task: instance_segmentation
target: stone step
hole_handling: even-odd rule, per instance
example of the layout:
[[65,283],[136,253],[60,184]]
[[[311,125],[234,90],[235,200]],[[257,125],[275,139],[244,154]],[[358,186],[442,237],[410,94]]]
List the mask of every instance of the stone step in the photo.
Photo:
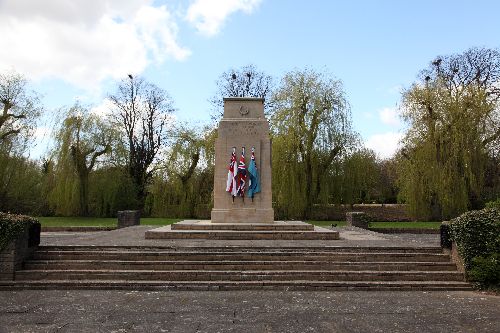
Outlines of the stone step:
[[119,260],[34,260],[25,262],[24,269],[29,270],[159,270],[163,271],[168,270],[234,270],[239,271],[262,270],[336,270],[359,271],[365,270],[378,271],[456,271],[456,265],[450,262],[344,262],[300,261],[188,261],[141,261]]
[[255,231],[233,230],[172,230],[170,225],[146,231],[145,236],[146,239],[198,239],[221,240],[339,240],[339,232],[328,229],[316,227],[311,231],[291,231],[287,230],[279,231]]
[[193,252],[222,252],[226,253],[241,252],[315,252],[329,252],[346,252],[355,253],[359,252],[374,253],[385,253],[389,252],[406,253],[443,253],[441,247],[361,247],[336,246],[291,246],[287,247],[267,246],[198,246],[194,247],[184,246],[180,248],[175,246],[113,246],[115,245],[106,246],[65,245],[61,246],[47,245],[38,247],[38,251],[75,251],[94,252],[111,251],[122,252],[126,251],[142,253],[147,252],[161,252],[170,251]]
[[292,281],[296,280],[315,281],[463,281],[463,276],[460,272],[440,271],[343,271],[327,270],[305,271],[296,270],[284,271],[237,271],[181,270],[169,271],[147,270],[34,270],[22,270],[16,272],[16,280],[132,280],[190,281],[258,281],[262,280],[281,281]]
[[69,290],[81,289],[86,290],[170,290],[189,291],[214,290],[253,290],[318,291],[322,290],[329,291],[433,291],[455,291],[472,290],[471,285],[465,282],[451,281],[309,281],[271,281],[267,280],[257,281],[176,281],[126,280],[77,280],[26,280],[24,281],[0,281],[0,290],[48,289]]
[[193,220],[184,220],[171,225],[171,230],[222,230],[245,231],[314,231],[314,225],[299,221],[276,221],[273,223],[212,223],[208,220],[203,221]]
[[97,251],[93,252],[77,251],[37,251],[34,255],[34,260],[109,260],[170,261],[186,260],[205,261],[299,261],[339,261],[372,262],[388,261],[395,262],[405,262],[409,261],[416,262],[448,262],[450,257],[442,253],[367,253],[361,252],[357,253],[341,252],[336,253],[318,252],[307,252],[303,253],[299,252],[239,252],[228,253],[206,252],[158,251],[153,252],[131,251]]

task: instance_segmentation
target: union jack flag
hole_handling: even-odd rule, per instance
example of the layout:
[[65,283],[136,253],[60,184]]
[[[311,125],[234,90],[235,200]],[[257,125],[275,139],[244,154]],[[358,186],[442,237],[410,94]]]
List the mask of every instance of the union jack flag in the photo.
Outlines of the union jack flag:
[[237,186],[236,195],[242,197],[244,197],[245,192],[246,176],[245,154],[245,147],[242,147],[242,152],[237,170],[237,172],[235,176]]
[[233,147],[233,148],[229,165],[228,169],[227,182],[226,191],[232,194],[233,193],[233,189],[236,188],[236,181],[234,177],[234,168],[236,164],[236,147]]

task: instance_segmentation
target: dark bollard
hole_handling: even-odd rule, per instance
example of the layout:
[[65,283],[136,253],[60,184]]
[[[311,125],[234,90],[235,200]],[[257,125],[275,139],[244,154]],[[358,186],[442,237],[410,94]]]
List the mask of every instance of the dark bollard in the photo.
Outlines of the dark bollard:
[[127,210],[125,211],[118,211],[117,215],[118,219],[118,228],[123,228],[131,226],[139,225],[140,223],[140,211],[138,210]]
[[440,244],[442,248],[451,249],[452,247],[452,243],[450,231],[450,226],[447,222],[443,222],[440,226]]

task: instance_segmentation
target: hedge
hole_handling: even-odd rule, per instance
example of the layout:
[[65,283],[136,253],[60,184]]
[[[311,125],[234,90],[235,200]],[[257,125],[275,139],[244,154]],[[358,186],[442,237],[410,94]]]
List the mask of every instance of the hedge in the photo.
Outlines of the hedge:
[[475,211],[469,211],[452,220],[450,224],[450,232],[452,240],[456,243],[458,251],[464,261],[464,265],[469,279],[476,281],[482,284],[498,284],[500,264],[498,261],[500,254],[500,209],[494,208]]
[[40,223],[37,219],[29,216],[12,214],[4,213],[0,212],[0,252],[7,247],[10,242],[27,229],[34,225]]

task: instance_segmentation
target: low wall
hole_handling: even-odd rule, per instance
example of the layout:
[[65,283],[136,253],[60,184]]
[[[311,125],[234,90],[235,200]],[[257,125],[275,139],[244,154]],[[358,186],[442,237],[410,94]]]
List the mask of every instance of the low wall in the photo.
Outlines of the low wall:
[[388,221],[392,222],[403,221],[410,221],[412,220],[406,210],[406,205],[400,204],[357,204],[353,205],[339,205],[319,206],[315,206],[312,211],[311,220],[321,220],[344,221],[346,218],[346,212],[363,212],[368,215],[369,219],[372,221]]
[[21,269],[26,259],[30,258],[40,243],[40,224],[35,224],[21,233],[16,239],[10,242],[5,249],[0,252],[0,280],[15,280],[15,271]]

